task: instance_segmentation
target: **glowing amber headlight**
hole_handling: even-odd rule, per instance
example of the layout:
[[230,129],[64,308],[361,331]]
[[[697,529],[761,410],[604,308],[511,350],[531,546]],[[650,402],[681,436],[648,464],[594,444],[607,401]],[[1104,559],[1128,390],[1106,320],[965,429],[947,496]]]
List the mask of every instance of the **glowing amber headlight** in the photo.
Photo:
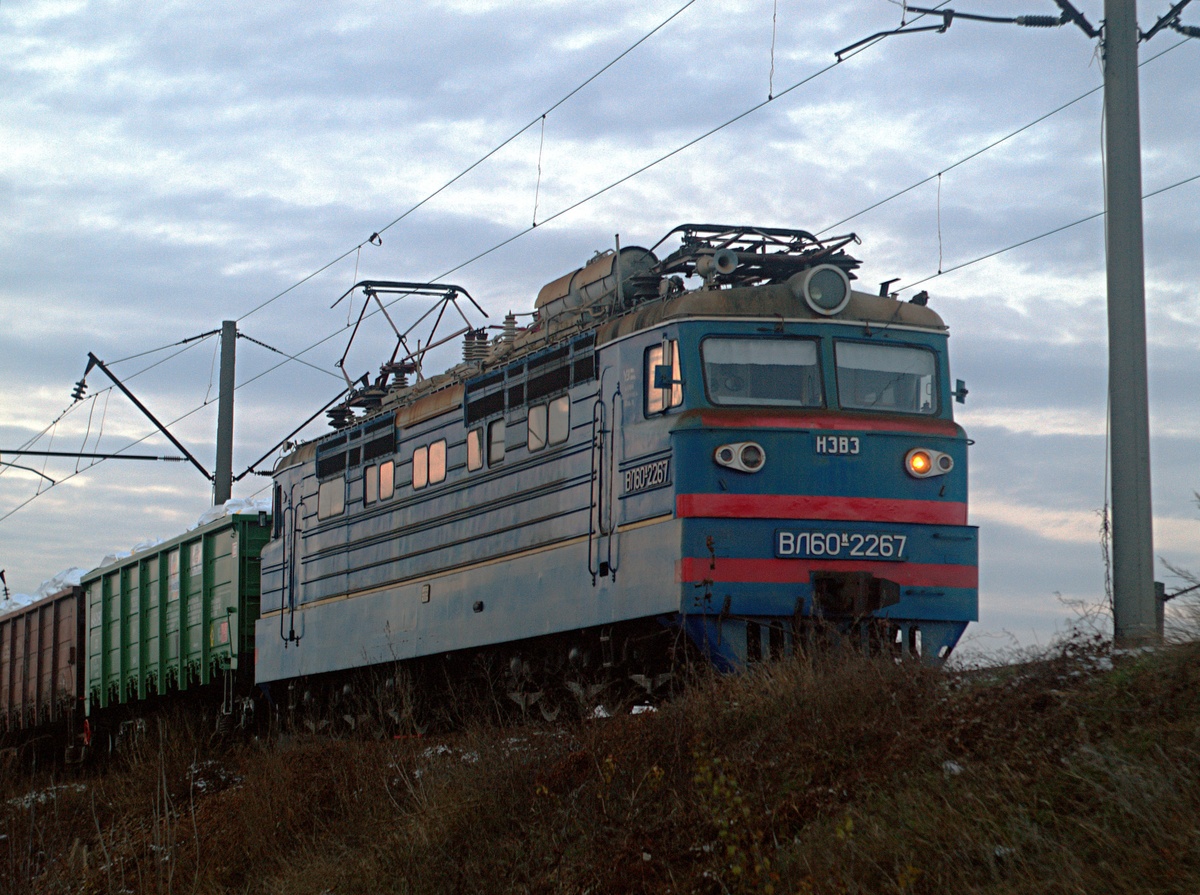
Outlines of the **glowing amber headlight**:
[[918,476],[922,476],[928,473],[932,468],[932,462],[928,453],[921,450],[914,450],[907,455],[907,463],[909,471]]
[[924,478],[941,475],[949,472],[953,467],[953,459],[950,455],[940,452],[922,448],[914,448],[907,453],[905,459],[905,467],[907,472],[915,478]]

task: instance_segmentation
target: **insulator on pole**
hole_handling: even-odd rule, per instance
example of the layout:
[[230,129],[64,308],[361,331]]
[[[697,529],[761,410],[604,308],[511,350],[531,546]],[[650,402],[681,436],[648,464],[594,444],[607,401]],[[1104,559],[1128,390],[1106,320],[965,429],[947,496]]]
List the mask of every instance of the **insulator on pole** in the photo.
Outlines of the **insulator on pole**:
[[1045,15],[1026,15],[1017,17],[1015,20],[1018,25],[1029,27],[1058,27],[1064,24],[1064,20],[1060,17]]

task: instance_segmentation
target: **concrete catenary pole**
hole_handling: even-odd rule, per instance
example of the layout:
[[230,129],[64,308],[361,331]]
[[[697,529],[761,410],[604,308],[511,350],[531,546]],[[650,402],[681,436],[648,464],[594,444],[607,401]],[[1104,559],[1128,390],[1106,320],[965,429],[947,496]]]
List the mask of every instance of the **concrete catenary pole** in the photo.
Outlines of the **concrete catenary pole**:
[[1114,635],[1118,646],[1137,646],[1162,639],[1153,576],[1153,561],[1143,243],[1139,95],[1137,53],[1139,35],[1135,0],[1105,0],[1104,51],[1104,77],[1106,156],[1105,163],[1110,412],[1111,416],[1112,538]]
[[221,333],[221,348],[217,440],[213,490],[214,505],[221,505],[231,498],[234,408],[236,337],[237,339],[236,321],[223,321]]

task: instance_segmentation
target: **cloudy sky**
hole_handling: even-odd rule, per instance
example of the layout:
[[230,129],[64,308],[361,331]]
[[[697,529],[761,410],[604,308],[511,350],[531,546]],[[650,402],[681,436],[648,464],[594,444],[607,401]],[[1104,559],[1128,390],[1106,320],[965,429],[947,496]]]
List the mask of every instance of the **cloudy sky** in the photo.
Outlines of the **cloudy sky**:
[[[970,517],[981,529],[981,610],[977,646],[1044,643],[1079,601],[1095,602],[1104,592],[1098,514],[1105,501],[1106,330],[1103,221],[1098,218],[977,263],[968,262],[1103,210],[1100,70],[1096,43],[1076,28],[1034,29],[956,21],[947,33],[891,37],[834,66],[834,51],[901,22],[902,8],[891,0],[679,0],[260,3],[9,0],[0,5],[0,221],[0,449],[114,451],[148,435],[135,451],[168,455],[171,446],[94,371],[87,400],[67,408],[89,351],[108,362],[199,457],[211,467],[216,414],[215,338],[174,345],[236,318],[241,333],[309,362],[306,366],[239,339],[236,470],[240,471],[338,392],[350,307],[329,307],[358,277],[460,282],[494,316],[530,309],[538,288],[613,243],[650,245],[680,222],[746,223],[858,234],[866,287],[898,276],[906,297],[923,287],[952,328],[952,373],[972,390],[958,417],[973,438]],[[1156,557],[1200,570],[1200,296],[1200,178],[1200,150],[1200,43],[1167,30],[1141,46],[1143,173],[1144,203]],[[3,456],[41,473],[0,466],[0,562],[14,591],[29,591],[66,566],[93,566],[107,553],[184,530],[208,505],[211,486],[188,464],[112,461],[95,466]],[[1055,14],[1051,0],[963,0],[953,8],[987,15]],[[367,372],[390,342],[375,324],[346,362],[351,374]],[[747,111],[744,117],[589,201],[579,202]],[[504,147],[415,211],[409,210],[503,143]],[[1141,2],[1143,29],[1172,4]],[[251,475],[234,489],[245,498],[269,483]],[[1098,23],[1101,0],[1082,0],[1081,10]],[[558,102],[627,50],[631,51],[563,103]],[[1182,21],[1200,25],[1200,3]],[[357,247],[380,230],[383,245]]]

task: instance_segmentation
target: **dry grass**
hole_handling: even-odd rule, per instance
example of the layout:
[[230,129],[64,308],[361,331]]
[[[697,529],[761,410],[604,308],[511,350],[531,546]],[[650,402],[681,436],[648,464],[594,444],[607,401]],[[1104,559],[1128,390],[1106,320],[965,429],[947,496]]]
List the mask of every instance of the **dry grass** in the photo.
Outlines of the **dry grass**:
[[[775,663],[738,678],[705,679],[656,713],[555,726],[474,726],[447,737],[389,741],[303,737],[266,744],[217,745],[173,718],[165,737],[149,736],[125,762],[87,779],[8,773],[0,816],[0,891],[60,893],[348,893],[540,892],[1063,893],[1200,891],[1200,645],[1189,643],[1112,662],[1102,642],[1077,640],[1047,659],[1014,667],[951,673],[852,658]],[[42,801],[18,801],[30,791],[46,793]]]

